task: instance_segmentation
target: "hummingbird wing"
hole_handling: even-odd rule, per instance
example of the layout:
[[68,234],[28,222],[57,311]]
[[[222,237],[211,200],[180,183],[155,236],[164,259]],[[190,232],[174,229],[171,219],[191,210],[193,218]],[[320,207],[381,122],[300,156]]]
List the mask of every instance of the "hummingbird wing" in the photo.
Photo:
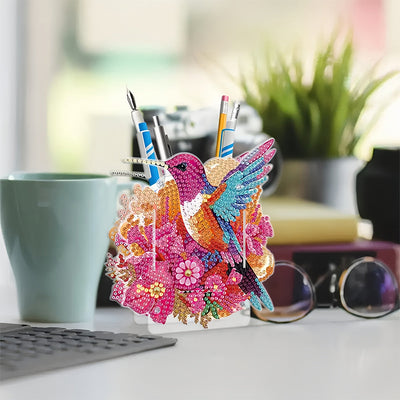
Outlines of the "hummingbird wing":
[[269,139],[242,157],[239,165],[225,176],[218,187],[212,194],[207,202],[210,207],[218,219],[228,223],[235,220],[240,214],[240,210],[245,209],[248,203],[250,203],[253,195],[257,192],[257,188],[262,186],[268,179],[268,174],[272,168],[272,164],[269,163],[277,149],[271,149],[275,139]]
[[[252,201],[252,197],[257,191],[266,181],[273,166],[269,163],[277,150],[272,149],[274,139],[269,139],[251,151],[239,157],[240,163],[222,179],[221,183],[211,195],[207,201],[209,208],[213,211],[220,226],[224,232],[224,240],[227,244],[232,241],[240,255],[242,251],[240,244],[230,223],[236,220],[241,215],[240,211],[247,208]],[[270,310],[273,310],[273,304],[267,292],[254,271],[249,265],[247,259],[244,266],[242,262],[235,263],[234,267],[242,276],[241,288],[246,293],[250,294],[250,302],[256,309],[261,309],[261,303]]]

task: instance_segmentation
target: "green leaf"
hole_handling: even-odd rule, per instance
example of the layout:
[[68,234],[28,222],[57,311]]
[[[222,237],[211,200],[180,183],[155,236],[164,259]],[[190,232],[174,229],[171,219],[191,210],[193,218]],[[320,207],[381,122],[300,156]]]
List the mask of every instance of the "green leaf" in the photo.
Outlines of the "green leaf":
[[251,74],[241,76],[240,82],[245,101],[256,109],[262,118],[264,131],[276,138],[284,157],[304,158],[311,157],[334,157],[352,155],[355,147],[365,134],[357,130],[357,125],[372,95],[385,83],[400,72],[393,71],[376,78],[376,66],[367,71],[363,78],[355,83],[351,81],[354,59],[354,47],[351,33],[347,34],[342,41],[338,40],[340,30],[336,30],[326,43],[322,43],[314,56],[313,70],[309,84],[305,79],[305,67],[301,59],[294,54],[289,61],[277,51],[271,51],[270,45],[265,52],[263,62],[259,63],[253,62],[253,70]]

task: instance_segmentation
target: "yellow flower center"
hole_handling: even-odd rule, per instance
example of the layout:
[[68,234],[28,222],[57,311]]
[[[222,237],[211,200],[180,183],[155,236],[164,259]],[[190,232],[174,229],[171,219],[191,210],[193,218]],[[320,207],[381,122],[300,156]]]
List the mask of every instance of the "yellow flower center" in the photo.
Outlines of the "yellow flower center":
[[150,285],[150,290],[149,288],[150,296],[156,298],[154,299],[158,299],[160,297],[162,297],[166,289],[163,286],[163,284],[159,282],[155,282],[154,284]]
[[185,274],[186,277],[190,277],[192,273],[193,272],[189,269],[187,269],[184,274]]
[[138,294],[142,291],[146,289],[140,284],[137,284],[136,287],[137,288],[136,291]]

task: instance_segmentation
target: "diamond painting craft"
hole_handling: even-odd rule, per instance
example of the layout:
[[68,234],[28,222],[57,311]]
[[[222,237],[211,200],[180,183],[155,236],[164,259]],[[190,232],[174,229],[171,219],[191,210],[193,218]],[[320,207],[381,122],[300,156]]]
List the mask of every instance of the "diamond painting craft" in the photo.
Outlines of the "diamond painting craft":
[[179,153],[164,161],[136,158],[125,159],[125,162],[159,167],[164,183],[157,188],[135,184],[129,194],[123,194],[120,199],[119,218],[110,231],[110,236],[118,252],[114,257],[109,253],[106,265],[106,275],[113,280],[111,299],[139,314],[146,314],[155,322],[164,324],[170,315],[185,324],[190,319],[206,328],[210,321],[226,317],[242,309],[247,299],[256,310],[265,307],[273,311],[273,304],[262,283],[274,272],[274,257],[266,247],[267,239],[274,234],[268,216],[263,215],[259,200],[265,182],[272,167],[270,162],[275,153],[273,146],[274,140],[270,139],[248,152],[236,158],[213,158],[204,164],[193,154]]

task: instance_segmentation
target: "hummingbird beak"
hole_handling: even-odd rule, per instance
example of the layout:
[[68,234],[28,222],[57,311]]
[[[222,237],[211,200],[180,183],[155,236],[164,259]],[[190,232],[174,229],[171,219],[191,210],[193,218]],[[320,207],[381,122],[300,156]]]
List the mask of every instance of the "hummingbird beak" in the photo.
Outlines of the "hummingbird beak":
[[164,161],[158,160],[145,159],[132,157],[130,157],[122,159],[122,162],[128,164],[137,164],[148,165],[152,165],[166,169],[168,169],[168,166]]

